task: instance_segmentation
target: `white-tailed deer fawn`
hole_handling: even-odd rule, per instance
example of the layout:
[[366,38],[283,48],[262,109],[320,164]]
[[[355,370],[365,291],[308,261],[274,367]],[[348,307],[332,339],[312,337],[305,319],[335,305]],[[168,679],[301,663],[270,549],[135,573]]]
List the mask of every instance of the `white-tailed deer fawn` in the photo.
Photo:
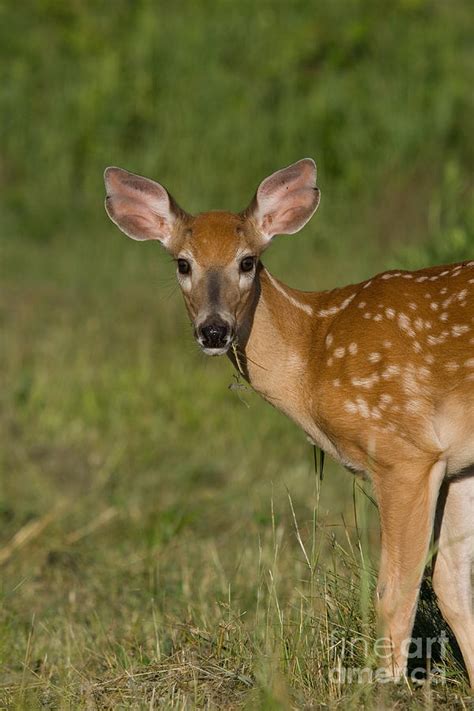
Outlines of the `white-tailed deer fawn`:
[[474,287],[474,261],[416,271],[388,271],[362,283],[322,292],[300,292],[281,283],[266,270],[259,258],[276,234],[293,234],[302,228],[317,209],[320,193],[315,184],[317,167],[311,159],[303,159],[263,180],[248,208],[240,214],[216,211],[191,216],[181,209],[162,185],[115,167],[105,170],[106,209],[114,224],[135,240],[158,240],[176,260],[178,279],[198,343],[207,355],[227,354],[257,392],[295,421],[315,443],[352,471],[368,473],[373,483],[381,519],[381,553],[377,604],[389,650],[387,666],[395,678],[404,673],[419,589],[434,527],[439,541],[432,582],[443,614],[455,634],[474,687],[474,625],[471,578],[474,555],[474,314],[472,295]]

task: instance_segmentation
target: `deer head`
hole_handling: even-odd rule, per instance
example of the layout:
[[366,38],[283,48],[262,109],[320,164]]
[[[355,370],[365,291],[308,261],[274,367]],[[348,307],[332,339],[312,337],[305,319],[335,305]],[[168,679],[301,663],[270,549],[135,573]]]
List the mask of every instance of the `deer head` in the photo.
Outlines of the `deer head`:
[[109,217],[126,235],[136,240],[157,240],[173,256],[177,266],[177,276],[194,329],[196,340],[207,355],[221,355],[227,352],[252,308],[258,293],[258,276],[260,268],[260,256],[276,234],[294,234],[306,224],[319,206],[320,193],[316,185],[316,165],[312,159],[306,158],[272,174],[261,183],[249,207],[239,214],[222,211],[206,212],[193,216],[185,212],[161,184],[116,167],[107,168],[104,175],[107,193],[105,204]]

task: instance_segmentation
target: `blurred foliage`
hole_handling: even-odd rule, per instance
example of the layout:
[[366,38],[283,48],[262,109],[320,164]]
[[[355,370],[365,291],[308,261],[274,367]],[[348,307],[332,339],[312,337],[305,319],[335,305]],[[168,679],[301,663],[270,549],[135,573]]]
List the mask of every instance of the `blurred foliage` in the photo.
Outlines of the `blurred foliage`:
[[459,164],[454,161],[449,161],[444,168],[441,184],[434,190],[428,206],[428,237],[425,242],[411,246],[404,246],[400,251],[401,261],[406,263],[408,267],[416,267],[424,261],[435,264],[459,261],[472,257],[474,242],[474,204],[472,191],[466,187]]
[[[395,205],[403,210],[407,201],[412,224],[423,221],[429,205],[410,205],[417,189],[436,190],[444,179],[446,165],[454,162],[464,196],[472,197],[473,144],[471,138],[473,91],[472,6],[468,0],[392,0],[387,4],[369,0],[337,0],[333,2],[282,1],[180,0],[173,3],[157,0],[76,1],[28,0],[18,4],[0,4],[0,109],[2,116],[0,179],[2,214],[8,233],[42,240],[66,229],[90,229],[101,219],[102,171],[107,164],[117,164],[164,181],[190,211],[213,207],[243,208],[257,182],[267,173],[304,155],[316,156],[324,192],[338,197],[333,206],[341,225],[366,203],[389,208],[394,189]],[[468,243],[462,253],[472,244],[472,224],[462,223]],[[403,233],[408,226],[402,218],[395,221]],[[432,236],[431,225],[421,236]]]

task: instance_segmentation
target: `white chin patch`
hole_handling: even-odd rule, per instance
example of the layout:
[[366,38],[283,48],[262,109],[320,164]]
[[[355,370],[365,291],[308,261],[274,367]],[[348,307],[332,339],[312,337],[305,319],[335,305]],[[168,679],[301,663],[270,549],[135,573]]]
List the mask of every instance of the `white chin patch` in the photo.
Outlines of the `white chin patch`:
[[229,349],[230,345],[230,344],[222,348],[208,348],[200,346],[205,355],[213,356],[218,356],[226,354]]

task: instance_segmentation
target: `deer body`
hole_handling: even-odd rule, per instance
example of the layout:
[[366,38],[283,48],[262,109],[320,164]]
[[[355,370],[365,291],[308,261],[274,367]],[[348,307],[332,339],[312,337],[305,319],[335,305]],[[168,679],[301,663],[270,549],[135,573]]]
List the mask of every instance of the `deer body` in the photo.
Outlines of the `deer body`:
[[474,687],[474,621],[470,575],[474,556],[474,310],[473,305],[474,261],[411,272],[389,271],[362,283],[324,292],[303,292],[287,287],[267,271],[258,258],[275,234],[296,232],[307,222],[319,204],[314,162],[306,159],[263,180],[249,209],[240,214],[209,212],[193,217],[182,211],[161,185],[113,167],[106,172],[107,212],[120,228],[135,239],[159,239],[178,261],[178,277],[198,342],[207,354],[226,354],[258,393],[296,422],[312,440],[350,470],[367,474],[372,480],[380,512],[382,546],[377,596],[379,613],[387,643],[387,666],[396,678],[404,672],[418,594],[433,527],[440,545],[432,579],[442,612],[455,633]]
[[[354,470],[364,472],[377,465],[390,466],[390,453],[395,451],[398,458],[426,457],[445,461],[448,475],[457,473],[474,463],[474,319],[468,304],[470,287],[474,282],[474,261],[459,265],[433,268],[416,272],[387,272],[365,282],[329,292],[299,292],[283,285],[262,268],[260,275],[260,294],[244,351],[248,380],[259,393],[292,418],[317,443],[343,464]],[[244,340],[237,338],[242,349]]]

